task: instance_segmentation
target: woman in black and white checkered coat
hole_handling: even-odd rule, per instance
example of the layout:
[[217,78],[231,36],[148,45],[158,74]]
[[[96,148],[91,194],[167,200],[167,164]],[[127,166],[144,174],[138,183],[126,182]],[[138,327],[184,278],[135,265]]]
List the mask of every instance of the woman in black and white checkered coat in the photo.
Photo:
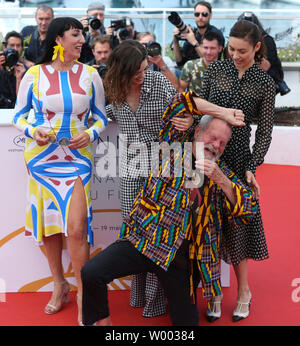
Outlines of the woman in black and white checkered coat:
[[[176,90],[165,76],[161,73],[148,70],[147,51],[144,46],[136,41],[128,40],[116,47],[109,58],[108,65],[108,70],[104,81],[107,99],[110,103],[106,108],[107,116],[118,123],[120,128],[120,168],[120,190],[122,214],[123,219],[129,213],[136,196],[149,174],[151,147],[151,143],[158,141],[158,136],[161,124],[161,117],[165,109],[176,93]],[[147,275],[141,274],[132,277],[130,304],[134,307],[144,306],[143,317],[153,317],[166,313],[165,300],[162,288],[154,274],[148,273]],[[181,124],[181,130],[187,130],[192,124],[194,120],[190,117],[183,120]]]

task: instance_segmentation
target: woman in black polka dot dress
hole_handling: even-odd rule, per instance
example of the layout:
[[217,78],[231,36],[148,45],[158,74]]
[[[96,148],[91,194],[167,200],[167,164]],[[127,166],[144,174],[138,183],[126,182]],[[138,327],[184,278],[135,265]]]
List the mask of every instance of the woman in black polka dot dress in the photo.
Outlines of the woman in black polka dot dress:
[[[275,89],[274,83],[271,77],[259,67],[258,63],[263,59],[263,48],[260,31],[257,26],[249,21],[241,20],[234,25],[230,32],[228,51],[231,58],[223,61],[218,61],[210,64],[204,76],[203,87],[200,96],[220,106],[240,109],[244,111],[246,127],[232,128],[232,137],[227,145],[222,157],[226,163],[238,176],[249,184],[259,197],[259,187],[255,179],[255,172],[257,167],[262,164],[271,142],[274,115]],[[233,316],[234,322],[249,316],[251,294],[248,284],[248,263],[246,259],[263,260],[268,258],[268,253],[260,210],[258,210],[257,214],[247,226],[241,226],[239,230],[233,232],[229,226],[225,226],[222,233],[222,258],[227,262],[233,264],[238,282],[238,292],[237,303]],[[215,297],[210,305],[211,309],[206,312],[211,321],[221,317],[220,299],[223,297]],[[250,146],[251,123],[254,117],[258,122],[254,145],[251,153]]]

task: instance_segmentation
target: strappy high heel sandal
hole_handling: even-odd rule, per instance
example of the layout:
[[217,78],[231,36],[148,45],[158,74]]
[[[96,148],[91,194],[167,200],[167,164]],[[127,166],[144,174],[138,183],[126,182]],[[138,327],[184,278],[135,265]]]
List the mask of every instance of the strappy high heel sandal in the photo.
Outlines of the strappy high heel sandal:
[[206,313],[207,320],[210,322],[214,322],[215,321],[221,317],[221,306],[223,295],[219,296],[218,297],[220,299],[216,300],[217,297],[213,297],[213,298],[208,301],[208,307]]
[[[45,313],[48,314],[54,314],[60,311],[63,305],[63,303],[67,303],[69,302],[69,298],[70,288],[69,283],[65,280],[61,282],[54,282],[54,290],[52,294],[52,296],[49,302],[46,306],[44,310]],[[54,291],[61,289],[61,293],[62,291],[59,301],[60,302],[56,305],[55,305],[51,303],[53,297]]]
[[77,294],[76,297],[77,304],[78,310],[78,325],[80,326],[84,326],[84,325],[82,321],[82,296],[81,296]]
[[[248,317],[250,312],[251,299],[252,297],[250,293],[250,296],[247,302],[245,302],[237,301],[237,305],[233,313],[233,321],[236,322],[237,322],[244,319]],[[242,307],[245,305],[249,306],[248,307],[247,311],[243,312],[242,311]]]

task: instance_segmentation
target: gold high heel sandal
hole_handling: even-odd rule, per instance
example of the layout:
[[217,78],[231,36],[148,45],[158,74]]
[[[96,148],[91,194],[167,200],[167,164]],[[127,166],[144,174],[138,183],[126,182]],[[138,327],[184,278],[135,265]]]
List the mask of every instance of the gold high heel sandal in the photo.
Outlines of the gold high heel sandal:
[[[69,284],[65,279],[64,281],[55,283],[54,281],[54,290],[52,294],[52,296],[49,302],[46,306],[44,310],[45,313],[48,314],[54,314],[58,312],[62,309],[63,303],[67,303],[69,302],[69,298],[70,288]],[[62,295],[61,293],[60,301],[58,305],[53,305],[55,304],[50,303],[53,297],[54,291],[60,288],[62,291]]]

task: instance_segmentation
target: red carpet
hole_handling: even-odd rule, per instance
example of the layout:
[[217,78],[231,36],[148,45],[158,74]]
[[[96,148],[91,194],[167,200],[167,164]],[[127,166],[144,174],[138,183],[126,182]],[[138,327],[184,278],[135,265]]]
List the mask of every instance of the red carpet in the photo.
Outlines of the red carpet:
[[[269,165],[264,165],[257,170],[257,178],[261,186],[261,207],[270,257],[268,260],[260,262],[249,261],[249,282],[253,297],[250,316],[243,321],[234,324],[231,318],[236,299],[236,282],[233,271],[231,271],[231,288],[224,288],[224,297],[222,305],[222,318],[213,324],[206,322],[205,315],[206,306],[203,299],[199,299],[200,325],[221,326],[288,326],[300,326],[300,289],[297,295],[297,287],[292,286],[293,280],[299,278],[297,285],[300,287],[300,253],[299,249],[300,239],[299,227],[300,223],[300,210],[299,206],[300,186],[300,167]],[[11,293],[6,295],[6,303],[0,303],[0,326],[7,326],[73,326],[77,325],[76,320],[76,312],[75,293],[72,293],[72,301],[64,307],[62,311],[54,315],[45,315],[43,309],[50,297],[50,293]],[[117,326],[169,326],[171,322],[167,314],[156,318],[142,318],[142,308],[130,308],[129,303],[129,291],[109,291],[110,305],[113,324]],[[294,290],[294,302],[291,296]]]

